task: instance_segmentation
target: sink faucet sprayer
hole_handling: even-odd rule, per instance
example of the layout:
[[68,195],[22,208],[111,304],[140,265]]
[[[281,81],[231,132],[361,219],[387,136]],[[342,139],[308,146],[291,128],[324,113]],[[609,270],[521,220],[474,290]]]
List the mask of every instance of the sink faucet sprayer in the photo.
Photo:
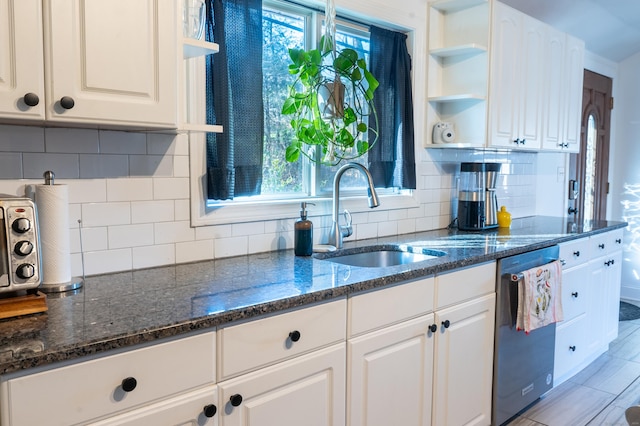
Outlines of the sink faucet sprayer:
[[344,214],[346,222],[345,226],[339,225],[339,190],[340,180],[345,171],[352,168],[360,170],[366,176],[368,183],[368,187],[367,191],[369,207],[374,208],[379,206],[379,202],[377,194],[375,190],[372,176],[366,167],[358,163],[348,163],[339,168],[334,177],[333,202],[333,212],[332,217],[333,221],[329,237],[329,244],[342,249],[343,242],[343,238],[351,235],[353,231],[352,228],[351,214],[345,209]]

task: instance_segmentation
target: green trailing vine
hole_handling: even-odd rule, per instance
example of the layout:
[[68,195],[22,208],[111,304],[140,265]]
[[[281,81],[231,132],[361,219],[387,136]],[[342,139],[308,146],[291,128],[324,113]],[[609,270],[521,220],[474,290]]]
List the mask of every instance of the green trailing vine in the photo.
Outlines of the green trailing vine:
[[[288,162],[294,162],[304,156],[313,162],[318,162],[334,165],[341,161],[356,158],[366,153],[377,140],[377,116],[373,102],[374,93],[379,84],[377,80],[369,71],[364,58],[359,58],[356,51],[348,48],[335,53],[331,39],[323,35],[318,48],[306,51],[301,49],[289,49],[289,54],[292,62],[289,66],[289,73],[297,78],[289,88],[289,94],[282,107],[282,115],[292,115],[290,124],[296,135],[286,149],[285,157]],[[365,137],[370,130],[375,137],[373,141],[367,141]],[[321,149],[321,161],[317,158],[315,150],[311,148]]]

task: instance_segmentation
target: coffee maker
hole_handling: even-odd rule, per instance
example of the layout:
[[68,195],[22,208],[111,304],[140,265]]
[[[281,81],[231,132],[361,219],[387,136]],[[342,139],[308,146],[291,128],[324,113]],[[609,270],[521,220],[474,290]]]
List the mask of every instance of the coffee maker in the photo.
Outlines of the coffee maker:
[[474,231],[497,228],[497,218],[498,204],[495,189],[498,175],[501,165],[500,163],[483,163],[463,162],[461,164],[460,181],[458,199],[458,229],[468,231]]

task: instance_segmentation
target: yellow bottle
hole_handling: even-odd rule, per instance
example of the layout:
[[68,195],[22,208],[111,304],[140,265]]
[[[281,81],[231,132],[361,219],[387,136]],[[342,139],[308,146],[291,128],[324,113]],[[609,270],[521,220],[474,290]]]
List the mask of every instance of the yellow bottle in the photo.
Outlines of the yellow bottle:
[[505,206],[501,206],[500,210],[497,215],[498,227],[501,228],[510,228],[512,219],[511,218],[511,214],[507,211]]

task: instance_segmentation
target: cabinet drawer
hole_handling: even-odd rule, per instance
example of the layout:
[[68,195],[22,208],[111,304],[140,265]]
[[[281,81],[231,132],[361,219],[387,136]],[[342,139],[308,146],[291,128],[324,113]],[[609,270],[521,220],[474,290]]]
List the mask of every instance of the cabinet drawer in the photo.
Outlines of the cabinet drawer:
[[607,233],[608,237],[608,242],[610,251],[620,250],[622,249],[623,241],[624,229],[616,229],[618,230],[611,231]]
[[436,291],[435,289],[436,307],[439,308],[466,301],[495,291],[496,281],[496,262],[491,262],[458,270],[440,275],[436,275],[435,280]]
[[559,246],[559,259],[561,260],[564,270],[580,264],[585,263],[589,260],[589,254],[590,242],[589,238],[583,238],[562,243]]
[[289,312],[221,329],[219,333],[220,368],[220,377],[226,378],[266,365],[270,364],[337,342],[345,340],[346,332],[346,299],[323,304]]
[[[159,425],[180,425],[217,426],[219,415],[217,388],[214,384],[201,389],[183,394],[177,397],[159,402],[154,404],[97,422],[91,424],[91,426],[136,426]],[[212,413],[212,405],[216,407],[214,416],[208,417],[205,413],[206,406],[208,415]]]
[[587,301],[587,297],[589,274],[589,268],[588,264],[582,264],[569,269],[563,269],[562,278],[562,307],[564,315],[564,322],[567,322],[581,314],[586,313]]
[[[64,426],[83,422],[127,409],[197,387],[215,382],[215,333],[208,333],[130,351],[8,380],[6,384],[8,413],[2,412],[2,423],[14,426],[41,424]],[[128,392],[123,391],[123,379],[134,377],[137,383],[134,389]]]
[[433,311],[434,305],[434,277],[409,282],[389,288],[380,289],[348,298],[348,337],[389,325]]
[[610,249],[613,248],[610,242],[610,238],[609,233],[602,233],[590,237],[590,243],[591,257],[594,258],[604,255],[610,252]]
[[587,355],[587,349],[585,332],[587,327],[586,314],[583,314],[570,321],[558,324],[556,331],[555,353],[554,364],[554,374],[556,383],[566,375],[580,365],[585,359]]

